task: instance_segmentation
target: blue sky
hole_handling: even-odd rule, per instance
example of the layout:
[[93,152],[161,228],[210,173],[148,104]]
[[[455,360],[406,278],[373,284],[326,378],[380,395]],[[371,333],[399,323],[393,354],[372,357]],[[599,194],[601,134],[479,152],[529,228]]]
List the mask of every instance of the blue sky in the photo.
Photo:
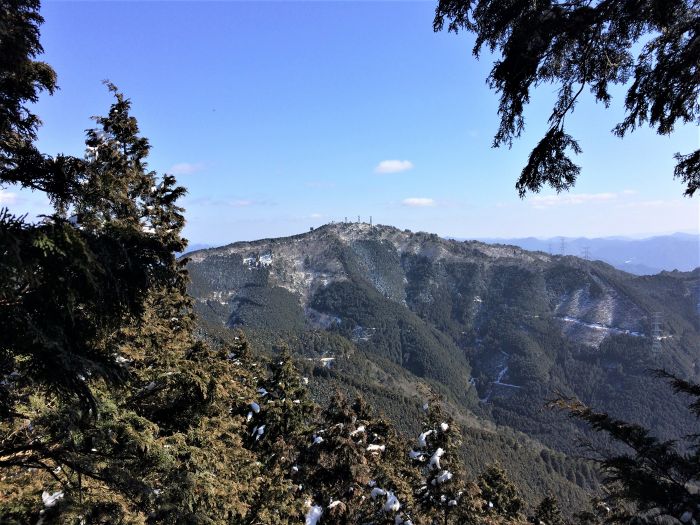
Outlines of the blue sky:
[[[549,189],[520,201],[513,186],[531,148],[543,132],[555,87],[543,86],[535,95],[526,114],[527,133],[510,150],[489,147],[497,125],[497,97],[484,83],[492,62],[487,55],[477,62],[471,55],[471,36],[432,32],[433,2],[46,2],[42,7],[44,57],[57,71],[61,89],[53,97],[43,96],[35,109],[44,122],[39,141],[43,152],[81,154],[90,115],[105,113],[111,100],[100,80],[110,79],[131,99],[143,133],[153,143],[150,168],[174,173],[188,189],[186,236],[194,243],[215,244],[296,233],[332,220],[373,216],[374,222],[458,237],[571,236],[635,235],[699,230],[699,199],[682,198],[682,185],[672,177],[674,151],[688,152],[698,147],[698,128],[682,127],[671,137],[661,137],[644,128],[621,141],[608,132],[621,117],[619,90],[610,111],[586,98],[569,119],[569,129],[585,150],[578,158],[584,173],[571,193],[557,195]],[[0,193],[0,201],[31,212],[41,211],[41,197],[9,188]]]

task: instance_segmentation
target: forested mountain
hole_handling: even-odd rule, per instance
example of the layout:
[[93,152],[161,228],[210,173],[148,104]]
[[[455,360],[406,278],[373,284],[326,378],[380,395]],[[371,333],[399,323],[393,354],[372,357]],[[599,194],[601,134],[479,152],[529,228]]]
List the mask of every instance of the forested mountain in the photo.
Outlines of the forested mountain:
[[[294,237],[236,244],[176,258],[186,247],[181,188],[173,176],[148,169],[149,141],[141,135],[128,98],[108,81],[113,103],[86,133],[84,156],[50,155],[38,149],[39,119],[32,111],[40,93],[56,90],[55,71],[40,60],[38,0],[0,0],[0,188],[21,187],[44,193],[53,209],[34,223],[8,208],[0,208],[0,524],[91,524],[314,525],[525,525],[695,523],[700,519],[700,436],[692,433],[700,412],[697,297],[700,270],[638,278],[601,263],[473,242],[460,243],[386,227],[339,224]],[[594,463],[577,457],[577,437],[589,438],[594,448],[610,447]],[[615,418],[630,418],[651,427],[651,431]],[[542,406],[566,410],[570,420]]]
[[[331,224],[297,236],[240,243],[189,253],[190,290],[203,323],[211,329],[244,328],[254,345],[269,349],[279,340],[293,341],[292,346],[314,377],[313,387],[320,397],[338,386],[364,393],[406,432],[415,432],[415,411],[428,384],[442,393],[475,442],[488,445],[464,452],[480,467],[487,457],[505,464],[526,489],[544,488],[571,502],[582,500],[581,488],[589,490],[598,483],[585,462],[579,461],[578,439],[585,437],[602,446],[599,438],[558,414],[542,408],[555,395],[574,396],[618,417],[631,419],[651,427],[661,438],[678,438],[694,423],[683,403],[664,383],[650,376],[649,369],[665,368],[691,379],[698,379],[697,359],[700,352],[700,329],[696,294],[700,273],[669,272],[645,277],[630,275],[601,262],[528,251],[512,246],[444,240],[434,235],[365,224]],[[659,333],[654,337],[654,318],[659,320]]]

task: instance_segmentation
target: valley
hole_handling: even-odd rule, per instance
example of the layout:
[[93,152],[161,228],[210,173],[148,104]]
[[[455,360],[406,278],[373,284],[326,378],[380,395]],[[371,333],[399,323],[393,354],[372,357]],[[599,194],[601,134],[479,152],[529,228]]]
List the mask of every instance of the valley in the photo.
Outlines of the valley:
[[[293,348],[318,400],[328,399],[335,389],[361,394],[406,433],[415,432],[416,415],[430,387],[440,393],[464,428],[470,445],[465,447],[465,461],[476,470],[496,461],[513,471],[524,490],[551,490],[564,502],[580,503],[598,480],[578,445],[581,438],[603,448],[602,438],[543,405],[557,396],[575,397],[611,414],[647,425],[664,438],[677,438],[693,423],[680,400],[649,371],[660,367],[697,381],[700,331],[693,293],[700,281],[700,270],[637,277],[602,262],[529,251],[513,246],[446,240],[429,233],[415,233],[387,226],[335,223],[292,237],[238,243],[188,254],[192,294],[201,323],[210,330],[226,332],[240,327],[260,351],[267,354],[283,343]],[[662,318],[662,352],[652,352],[653,316]]]

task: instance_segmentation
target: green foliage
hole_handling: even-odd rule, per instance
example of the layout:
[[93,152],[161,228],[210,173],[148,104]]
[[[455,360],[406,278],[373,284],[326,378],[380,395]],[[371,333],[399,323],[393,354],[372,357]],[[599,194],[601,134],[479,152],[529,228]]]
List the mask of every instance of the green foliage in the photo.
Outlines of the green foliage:
[[375,418],[365,403],[360,398],[351,403],[337,394],[322,415],[322,428],[315,429],[309,437],[306,447],[302,447],[298,465],[298,474],[305,484],[304,490],[309,502],[323,509],[322,523],[350,524],[371,522],[388,524],[403,523],[413,518],[412,480],[417,476],[407,461],[405,443],[400,440],[390,424],[383,420]]
[[534,515],[530,519],[531,523],[538,525],[566,525],[566,522],[560,510],[556,499],[551,496],[546,496],[540,503],[535,510]]
[[[601,468],[605,474],[606,500],[612,510],[603,518],[603,523],[659,523],[672,518],[686,524],[699,518],[700,500],[696,490],[700,468],[700,459],[697,433],[689,434],[682,443],[657,438],[646,428],[617,419],[605,413],[595,411],[577,400],[560,398],[551,405],[567,410],[571,417],[584,421],[595,430],[608,436],[614,444],[623,446],[612,450],[598,451]],[[657,374],[669,380],[675,391],[691,397],[690,410],[696,417],[700,417],[700,386],[662,371]]]
[[445,385],[454,386],[455,392],[459,392],[459,385],[464,384],[465,376],[468,372],[468,365],[456,346],[447,336],[431,327],[416,315],[400,305],[385,299],[374,289],[361,282],[352,282],[344,281],[331,284],[315,293],[310,305],[318,311],[337,316],[342,313],[341,323],[332,329],[349,339],[354,339],[361,348],[370,348],[379,355],[405,367],[418,376],[432,379]]
[[433,396],[428,404],[426,417],[422,425],[422,431],[417,440],[417,448],[410,453],[420,465],[423,476],[420,486],[416,488],[416,496],[421,506],[428,514],[436,517],[438,523],[463,523],[474,511],[467,489],[464,469],[458,454],[460,439],[454,420],[443,413],[441,402],[437,396]]
[[477,483],[481,491],[482,497],[485,503],[486,511],[503,517],[512,518],[517,517],[524,508],[524,502],[520,497],[517,489],[507,476],[504,470],[497,465],[491,466],[479,476]]
[[187,274],[174,255],[187,245],[180,233],[185,221],[177,202],[184,192],[171,176],[160,177],[146,169],[149,142],[139,135],[137,122],[130,114],[130,102],[110,84],[115,100],[106,117],[96,118],[97,128],[88,132],[85,159],[50,159],[33,150],[38,121],[26,108],[41,88],[53,89],[53,72],[32,60],[39,51],[37,2],[4,2],[3,21],[11,20],[11,35],[3,34],[2,110],[8,117],[1,130],[0,184],[18,183],[48,193],[56,212],[37,224],[29,224],[4,209],[0,215],[0,234],[4,255],[0,263],[0,368],[3,378],[0,389],[0,469],[4,470],[0,488],[0,522],[44,522],[67,523],[82,519],[98,522],[227,523],[246,514],[258,485],[259,467],[254,454],[243,446],[244,418],[230,413],[253,386],[245,363],[230,360],[237,347],[215,348],[195,340],[191,301],[185,291]]
[[[524,131],[524,107],[529,102],[531,89],[543,83],[558,84],[558,93],[549,118],[549,129],[533,150],[516,186],[522,197],[527,191],[537,192],[546,184],[558,191],[570,189],[581,170],[568,157],[567,148],[578,154],[581,150],[577,142],[564,131],[565,118],[573,112],[581,92],[588,88],[596,101],[608,106],[612,98],[609,88],[616,84],[629,84],[625,100],[626,117],[613,130],[619,137],[647,123],[660,134],[670,135],[677,124],[697,122],[700,116],[697,101],[700,84],[697,74],[697,4],[692,0],[679,0],[627,2],[601,1],[506,2],[489,0],[439,0],[433,27],[438,32],[447,24],[449,31],[467,30],[477,35],[472,54],[478,57],[483,48],[499,53],[488,78],[489,86],[500,94],[499,114],[502,120],[494,139],[494,146],[509,145]],[[685,195],[692,196],[700,187],[700,151],[684,155],[676,154],[677,165],[673,174],[686,185]]]
[[[577,441],[584,437],[601,446],[601,438],[583,426],[542,408],[558,392],[574,395],[620,417],[632,417],[667,439],[677,439],[692,422],[682,404],[669,391],[656,389],[654,397],[647,394],[655,386],[646,369],[661,365],[691,373],[698,348],[697,323],[691,293],[698,278],[691,273],[671,272],[657,276],[635,277],[598,262],[524,252],[513,247],[449,241],[379,227],[355,237],[355,230],[330,225],[308,235],[276,240],[273,248],[280,256],[270,270],[276,282],[284,282],[284,261],[292,262],[297,244],[305,246],[298,262],[308,258],[306,272],[327,276],[326,268],[342,266],[344,279],[332,278],[322,286],[311,285],[309,297],[295,295],[296,301],[276,301],[273,294],[260,296],[260,316],[244,326],[254,346],[268,353],[279,339],[285,340],[307,375],[315,399],[325,405],[338,387],[350,398],[360,395],[383,411],[405,436],[418,433],[420,416],[418,393],[428,384],[441,392],[457,420],[468,423],[468,439],[461,451],[473,475],[494,462],[500,462],[528,501],[538,503],[544,494],[553,493],[569,516],[585,502],[588,493],[598,490],[600,477],[592,463],[578,457]],[[222,305],[215,295],[235,288],[243,296],[258,285],[266,268],[249,270],[240,263],[240,250],[254,249],[247,243],[197,255],[192,290],[200,290],[198,309],[208,327],[228,322],[231,311],[239,311],[234,298]],[[648,312],[662,311],[667,334],[661,355],[651,354],[649,338],[615,332],[617,326],[648,333]],[[379,290],[399,271],[405,275],[405,297]],[[591,341],[599,331],[581,326],[585,322],[609,323],[613,329],[601,342]],[[299,312],[303,306],[307,324],[303,328],[282,322],[286,312]],[[387,238],[396,244],[394,256],[387,255]],[[268,250],[269,241],[258,241],[257,250]],[[447,254],[437,258],[430,253]]]

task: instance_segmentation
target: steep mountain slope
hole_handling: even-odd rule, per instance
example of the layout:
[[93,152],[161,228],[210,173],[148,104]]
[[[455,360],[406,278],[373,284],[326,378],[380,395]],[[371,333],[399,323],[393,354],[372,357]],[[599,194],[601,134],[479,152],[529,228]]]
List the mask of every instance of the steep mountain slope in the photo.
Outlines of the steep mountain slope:
[[[362,392],[408,431],[427,383],[441,391],[478,444],[492,443],[470,457],[473,462],[490,456],[518,469],[518,461],[494,435],[518,445],[522,461],[530,464],[519,477],[525,483],[534,483],[536,470],[559,472],[558,492],[573,501],[579,497],[574,486],[587,488],[595,484],[584,468],[560,454],[577,455],[576,439],[587,436],[596,445],[605,445],[565,418],[541,407],[557,393],[575,396],[619,417],[631,419],[652,427],[660,436],[672,438],[687,433],[692,423],[678,398],[649,374],[649,369],[663,367],[697,381],[700,338],[696,294],[700,273],[667,272],[656,276],[636,277],[599,262],[527,251],[513,246],[443,240],[435,235],[360,224],[333,224],[293,237],[239,243],[189,254],[190,288],[204,322],[211,327],[243,327],[259,345],[269,349],[283,338],[305,359],[320,396],[336,386]],[[662,320],[656,338],[661,350],[652,351],[654,317]],[[556,468],[545,468],[542,457],[557,457]]]

